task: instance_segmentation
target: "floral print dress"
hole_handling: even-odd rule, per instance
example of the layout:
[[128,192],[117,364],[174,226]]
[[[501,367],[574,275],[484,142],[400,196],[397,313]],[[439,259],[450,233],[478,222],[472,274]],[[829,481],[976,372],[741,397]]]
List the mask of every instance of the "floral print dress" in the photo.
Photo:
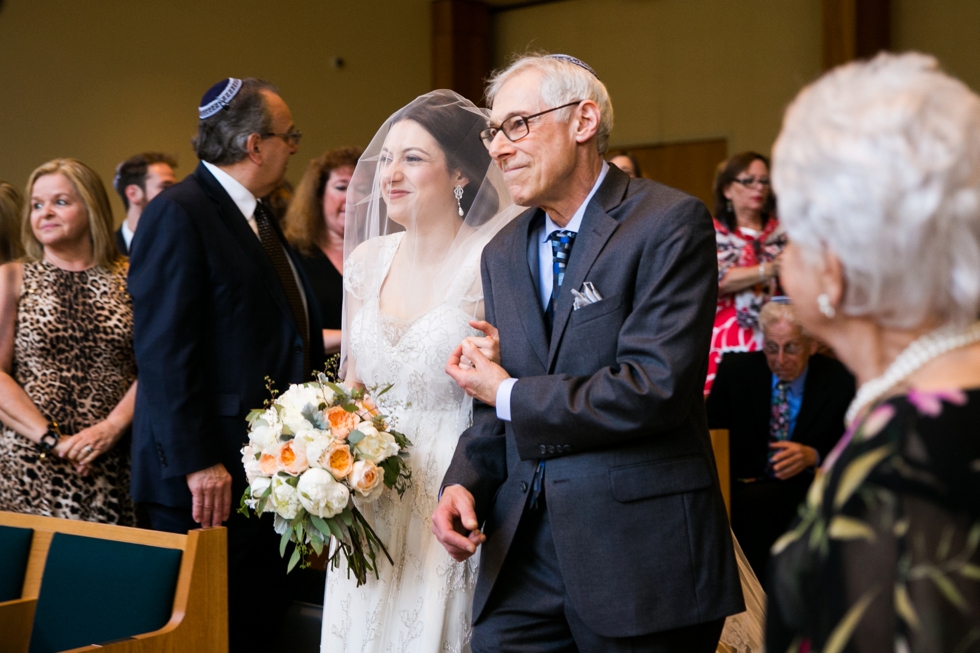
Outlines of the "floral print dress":
[[766,649],[773,653],[809,650],[814,653],[917,652],[980,653],[980,389],[939,392],[913,391],[880,404],[866,418],[847,432],[817,474],[795,527],[773,546]]
[[[778,292],[778,284],[774,280],[758,284],[733,294],[719,295],[710,348],[708,373],[704,390],[705,397],[709,394],[721,357],[728,351],[742,352],[759,350],[762,337],[758,324],[759,311],[772,295]],[[740,228],[731,231],[721,222],[714,220],[718,266],[719,284],[732,268],[755,267],[772,261],[785,249],[787,238],[777,218],[771,216],[760,233]]]

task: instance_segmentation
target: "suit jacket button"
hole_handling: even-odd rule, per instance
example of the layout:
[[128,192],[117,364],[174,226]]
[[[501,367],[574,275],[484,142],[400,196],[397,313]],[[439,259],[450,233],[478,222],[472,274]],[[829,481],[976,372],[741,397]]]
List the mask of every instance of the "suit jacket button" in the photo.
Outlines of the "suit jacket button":
[[522,493],[526,492],[528,487],[526,482],[522,481],[520,484],[520,486]]
[[541,444],[539,448],[541,454],[545,454],[547,453],[547,449],[546,445]]
[[547,452],[548,454],[552,454],[555,453],[555,449],[554,445],[548,445],[547,448]]

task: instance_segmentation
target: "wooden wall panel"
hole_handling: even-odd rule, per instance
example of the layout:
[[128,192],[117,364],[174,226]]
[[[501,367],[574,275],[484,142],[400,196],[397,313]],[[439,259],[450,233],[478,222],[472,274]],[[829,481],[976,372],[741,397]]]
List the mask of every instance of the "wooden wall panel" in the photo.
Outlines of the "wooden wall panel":
[[702,200],[713,212],[712,188],[715,171],[718,164],[728,157],[727,139],[713,139],[708,140],[634,146],[612,150],[613,152],[628,151],[635,156],[640,165],[644,177],[655,180],[688,193]]
[[481,2],[466,0],[435,0],[432,5],[432,89],[448,88],[469,99],[479,106],[483,106],[484,80],[491,71],[490,22],[489,7]]

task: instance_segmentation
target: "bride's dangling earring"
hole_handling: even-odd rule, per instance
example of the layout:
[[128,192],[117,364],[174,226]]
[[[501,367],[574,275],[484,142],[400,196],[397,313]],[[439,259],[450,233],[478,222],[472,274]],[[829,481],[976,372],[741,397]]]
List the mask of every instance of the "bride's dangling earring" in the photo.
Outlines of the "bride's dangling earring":
[[461,205],[461,199],[463,195],[463,189],[462,185],[458,184],[454,187],[453,193],[457,201],[458,209],[458,214],[461,218],[465,215]]

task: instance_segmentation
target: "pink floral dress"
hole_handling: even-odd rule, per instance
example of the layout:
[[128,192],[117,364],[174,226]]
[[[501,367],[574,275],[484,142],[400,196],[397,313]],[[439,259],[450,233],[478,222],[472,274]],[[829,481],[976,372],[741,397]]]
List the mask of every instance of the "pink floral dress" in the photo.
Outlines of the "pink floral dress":
[[[772,280],[768,282],[758,284],[734,294],[719,295],[710,348],[709,365],[704,394],[709,394],[721,358],[725,352],[755,351],[761,348],[762,335],[758,325],[758,315],[763,305],[775,294],[779,292],[778,281]],[[721,222],[714,220],[718,265],[719,284],[731,268],[754,267],[773,261],[785,248],[787,238],[777,218],[771,217],[761,232],[756,233],[739,228],[731,231]]]

